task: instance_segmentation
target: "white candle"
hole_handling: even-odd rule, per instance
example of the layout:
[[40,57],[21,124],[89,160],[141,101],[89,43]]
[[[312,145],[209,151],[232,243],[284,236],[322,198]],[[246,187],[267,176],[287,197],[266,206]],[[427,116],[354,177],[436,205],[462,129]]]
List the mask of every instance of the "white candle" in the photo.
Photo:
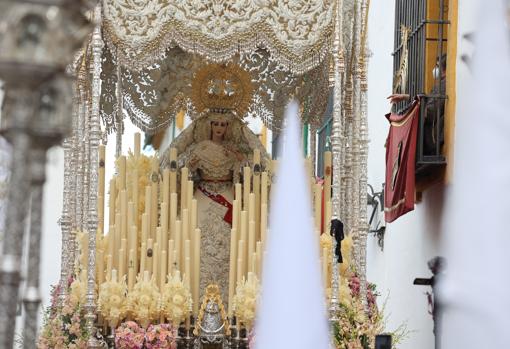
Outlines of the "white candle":
[[233,206],[232,213],[233,211],[232,222],[232,229],[237,230],[239,229],[239,217],[237,213],[238,211],[239,201],[236,199],[234,199],[233,202]]
[[252,222],[251,221],[255,222],[255,217],[256,219],[255,212],[255,195],[254,193],[250,193],[249,196],[249,201],[248,218],[248,222]]
[[168,261],[167,272],[169,275],[173,275],[175,259],[175,245],[174,240],[169,240],[168,243]]
[[160,215],[161,224],[162,242],[164,242],[165,246],[168,239],[168,205],[166,202],[162,202],[164,203],[161,203],[161,217]]
[[193,181],[189,180],[187,182],[188,186],[187,184],[186,196],[187,194],[186,203],[187,207],[186,207],[188,210],[188,214],[190,214],[191,210],[192,201],[193,197],[194,186]]
[[169,238],[175,240],[175,223],[177,219],[177,207],[178,203],[177,198],[177,194],[175,193],[171,193],[170,198],[170,213],[169,224],[168,226],[170,231]]
[[128,289],[131,291],[135,283],[135,274],[136,276],[135,267],[135,252],[132,248],[129,252],[128,265]]
[[147,217],[147,225],[148,223],[147,236],[148,238],[152,238],[154,237],[152,234],[151,227],[152,207],[152,202],[151,197],[152,193],[151,186],[146,186],[145,189],[145,213]]
[[146,213],[143,213],[142,215],[142,219],[141,242],[143,242],[147,243],[149,226],[148,217]]
[[254,217],[257,239],[260,239],[260,214],[261,194],[260,187],[261,183],[260,166],[260,153],[259,149],[255,149],[253,154],[254,160],[253,159],[254,166],[259,166],[259,171],[253,171],[253,192],[255,197],[254,200],[254,213],[255,217]]
[[267,172],[263,172],[261,178],[261,205],[269,203],[268,202],[268,174]]
[[162,198],[162,202],[167,204],[168,205],[169,204],[170,186],[170,170],[168,169],[164,169],[163,172],[163,179]]
[[[170,193],[176,193],[177,191],[177,169],[175,168],[176,169],[171,169],[170,174]],[[170,163],[174,162],[175,160],[175,164],[177,161],[177,149],[175,148],[170,148]]]
[[150,237],[147,241],[147,245],[146,264],[145,271],[149,272],[150,275],[152,272],[153,264],[154,252],[154,248],[153,239],[151,238]]
[[127,193],[125,189],[122,189],[120,193],[120,201],[121,213],[120,211],[121,217],[121,237],[123,238],[127,238],[127,227],[128,229],[127,220],[127,208],[128,210],[127,201]]
[[189,213],[188,209],[184,209],[183,211],[182,209],[182,214],[181,218],[182,224],[182,237],[184,241],[188,239],[189,239]]
[[176,252],[175,255],[175,259],[176,269],[180,271],[181,269],[181,255],[182,245],[181,247],[182,241],[182,224],[180,220],[177,220],[175,226],[176,227],[175,232],[175,248]]
[[[236,283],[236,287],[242,282],[243,278],[243,260],[240,258],[238,258],[237,261],[237,270]],[[234,300],[229,300],[229,305],[232,301]],[[235,296],[235,292],[234,290],[234,294]]]
[[262,258],[261,260],[262,252],[262,244],[259,240],[256,245],[256,269],[258,278],[261,279],[262,271]]
[[130,231],[130,235],[128,247],[129,250],[134,250],[133,261],[135,268],[135,275],[136,273],[136,267],[138,264],[138,257],[137,259],[138,251],[138,234],[137,229],[135,225],[132,225]]
[[241,230],[240,237],[239,239],[244,241],[245,243],[244,247],[243,249],[239,249],[238,252],[239,256],[241,256],[244,262],[246,259],[247,253],[248,231],[249,228],[248,223],[248,215],[246,211],[242,211],[241,214]]
[[113,257],[112,255],[108,255],[107,258],[106,276],[107,281],[108,280],[111,280],[111,276],[113,265]]
[[119,266],[118,271],[120,278],[123,278],[125,274],[125,256],[124,249],[121,248],[119,251],[119,259],[118,264]]
[[243,181],[244,179],[243,188],[243,209],[247,211],[248,211],[249,201],[249,195],[251,191],[251,172],[250,167],[244,167],[243,172]]
[[118,159],[119,172],[120,188],[121,190],[126,189],[126,157],[124,156],[120,156]]
[[188,168],[184,167],[181,170],[181,212],[183,211],[182,210],[187,208],[187,204],[186,199],[187,199],[188,179]]
[[244,252],[246,249],[246,244],[244,240],[239,240],[238,243],[238,260],[241,260],[241,269],[237,272],[241,274],[241,278],[237,277],[237,282],[241,281],[243,276],[246,274],[246,269],[245,271],[246,265],[246,253]]
[[109,229],[108,238],[108,255],[110,255],[113,257],[115,254],[116,245],[115,242],[115,227],[114,225],[110,225]]
[[161,256],[160,269],[161,267],[160,274],[160,290],[163,290],[167,280],[167,267],[168,261],[167,256],[167,252],[168,251],[164,250],[161,252]]
[[193,253],[193,266],[194,270],[192,274],[193,278],[194,289],[193,300],[193,309],[195,314],[198,315],[198,313],[200,302],[199,298],[200,290],[200,262],[201,240],[201,230],[196,227],[194,236],[195,234]]
[[118,212],[115,216],[115,239],[114,262],[114,269],[118,270],[119,265],[118,264],[119,258],[118,254],[121,247],[121,241],[122,237],[121,230],[121,216]]
[[133,224],[137,226],[137,229],[139,226],[139,220],[138,222],[139,216],[139,187],[138,180],[139,176],[137,167],[135,168],[132,173],[133,180],[132,183],[132,200],[134,208]]
[[191,202],[190,221],[190,232],[194,232],[197,227],[197,213],[198,209],[197,205],[197,201],[196,199],[192,199]]
[[151,222],[150,226],[151,230],[150,232],[152,237],[154,237],[156,233],[156,228],[158,225],[158,182],[152,182],[151,189],[151,209],[150,220]]
[[184,257],[185,281],[185,286],[189,289],[187,290],[191,290],[191,256],[191,247],[190,240],[185,240],[184,249],[184,253],[185,259]]
[[147,252],[147,247],[146,242],[142,242],[141,244],[140,263],[140,273],[142,273],[146,270],[147,270],[146,264]]
[[115,215],[116,209],[115,204],[117,192],[116,194],[116,182],[115,178],[110,179],[109,198],[109,225],[111,226],[115,224]]
[[152,267],[152,274],[155,280],[156,285],[159,285],[160,275],[159,276],[160,264],[160,260],[159,245],[156,241],[156,243],[154,243],[153,251],[153,255],[152,262],[153,262]]
[[264,245],[267,237],[267,204],[262,204],[261,207],[261,239],[262,245]]
[[255,260],[251,256],[255,253],[256,241],[255,222],[250,220],[249,224],[248,245],[248,255],[247,253],[249,265],[248,270],[252,271],[254,269],[254,265],[252,264]]
[[234,229],[231,230],[230,252],[229,275],[229,295],[228,312],[230,318],[233,313],[233,298],[235,294],[236,280],[237,275],[236,266],[236,262],[238,258],[237,255],[237,244],[238,246],[237,237],[237,231]]

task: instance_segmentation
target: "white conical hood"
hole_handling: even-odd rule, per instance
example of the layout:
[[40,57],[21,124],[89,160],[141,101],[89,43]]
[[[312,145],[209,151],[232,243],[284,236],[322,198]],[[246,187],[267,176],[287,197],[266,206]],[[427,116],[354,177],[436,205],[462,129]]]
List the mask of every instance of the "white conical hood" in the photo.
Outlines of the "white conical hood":
[[312,349],[329,349],[329,337],[326,308],[320,266],[318,238],[314,233],[312,221],[312,214],[309,181],[306,177],[304,163],[301,151],[300,132],[297,103],[293,102],[288,107],[286,113],[286,126],[283,136],[283,149],[272,197],[270,220],[270,231],[267,242],[262,281],[262,296],[258,312],[255,334],[256,349]]
[[503,0],[478,1],[481,22],[476,32],[476,42],[471,89],[471,97],[466,98],[456,116],[457,127],[454,165],[455,177],[452,183],[452,195],[446,215],[445,244],[445,255],[448,265],[445,280],[441,285],[445,314],[443,328],[444,348],[510,348],[510,280],[509,276],[510,260],[510,233],[508,227],[508,191],[510,187],[510,114],[508,104],[510,97],[510,48],[505,5]]

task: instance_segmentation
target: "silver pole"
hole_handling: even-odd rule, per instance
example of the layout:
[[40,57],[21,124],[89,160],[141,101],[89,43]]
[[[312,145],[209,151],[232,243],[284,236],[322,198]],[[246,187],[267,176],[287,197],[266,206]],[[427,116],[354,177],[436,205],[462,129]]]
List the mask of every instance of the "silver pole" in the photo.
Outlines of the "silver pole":
[[100,84],[101,60],[102,50],[104,46],[101,35],[101,6],[97,4],[94,14],[95,26],[92,38],[92,53],[93,57],[92,68],[92,96],[89,129],[89,155],[90,165],[89,170],[88,219],[87,226],[89,234],[87,279],[86,312],[87,325],[90,336],[87,344],[88,348],[98,348],[102,347],[101,342],[97,340],[96,335],[95,321],[96,317],[95,290],[95,276],[96,268],[95,264],[96,234],[98,223],[97,200],[98,192],[98,170],[99,162],[98,149],[101,138],[101,132],[99,116],[99,107],[101,88]]
[[[341,203],[340,199],[341,187],[340,169],[342,161],[342,149],[341,145],[342,123],[342,98],[343,76],[345,68],[344,63],[342,35],[343,27],[343,0],[337,0],[335,27],[335,32],[332,55],[334,62],[334,95],[333,116],[331,137],[333,169],[332,184],[332,219],[340,219]],[[336,247],[336,240],[333,241],[331,254],[332,262],[332,273],[331,296],[329,310],[331,321],[338,321],[339,302],[338,295],[340,282],[340,278],[338,266],[335,253]]]

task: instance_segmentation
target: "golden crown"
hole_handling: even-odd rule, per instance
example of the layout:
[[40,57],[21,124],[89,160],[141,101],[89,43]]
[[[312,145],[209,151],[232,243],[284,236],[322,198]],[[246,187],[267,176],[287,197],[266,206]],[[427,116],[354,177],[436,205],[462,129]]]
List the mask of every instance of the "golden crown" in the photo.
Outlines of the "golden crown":
[[249,109],[252,100],[254,88],[250,74],[237,65],[233,64],[208,64],[196,72],[192,84],[192,101],[196,110],[200,113],[205,112],[225,113],[232,112],[238,117],[243,117]]

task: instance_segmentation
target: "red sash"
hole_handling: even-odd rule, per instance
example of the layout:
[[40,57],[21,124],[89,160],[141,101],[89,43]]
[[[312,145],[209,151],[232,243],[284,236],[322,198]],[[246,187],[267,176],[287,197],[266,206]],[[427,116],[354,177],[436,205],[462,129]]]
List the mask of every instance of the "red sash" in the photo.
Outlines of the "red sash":
[[386,222],[391,222],[408,212],[414,210],[415,196],[415,166],[416,148],[420,103],[417,99],[405,115],[387,114],[386,117],[390,123],[390,128],[386,146],[386,177],[384,197],[384,202],[385,218]]
[[233,206],[226,198],[219,194],[215,194],[208,191],[200,185],[199,184],[198,188],[202,193],[213,201],[227,208],[227,211],[223,218],[224,221],[231,225],[232,225],[233,211]]

